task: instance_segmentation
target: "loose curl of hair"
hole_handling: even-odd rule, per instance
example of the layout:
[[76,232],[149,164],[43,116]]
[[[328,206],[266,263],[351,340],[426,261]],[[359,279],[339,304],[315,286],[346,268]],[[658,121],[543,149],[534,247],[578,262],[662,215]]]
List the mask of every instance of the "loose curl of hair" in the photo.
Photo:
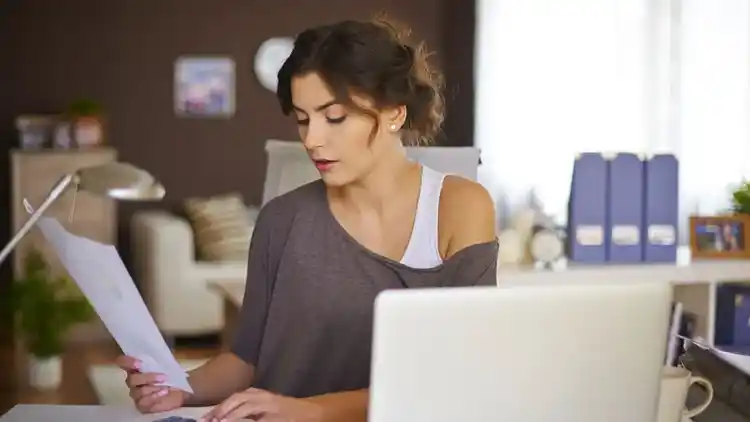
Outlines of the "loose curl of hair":
[[[278,72],[277,96],[284,114],[288,115],[292,112],[291,83],[293,77],[312,72],[317,73],[334,93],[337,101],[351,109],[372,117],[375,122],[371,137],[378,131],[377,111],[389,107],[406,106],[406,118],[402,128],[402,141],[408,145],[425,145],[431,143],[440,131],[444,118],[443,75],[428,63],[429,56],[424,43],[414,45],[408,42],[409,30],[399,30],[395,24],[383,17],[379,17],[371,21],[359,21],[349,20],[308,29],[298,35],[295,41],[293,50]],[[370,99],[373,103],[375,110],[368,110],[353,103],[352,95],[360,95]]]

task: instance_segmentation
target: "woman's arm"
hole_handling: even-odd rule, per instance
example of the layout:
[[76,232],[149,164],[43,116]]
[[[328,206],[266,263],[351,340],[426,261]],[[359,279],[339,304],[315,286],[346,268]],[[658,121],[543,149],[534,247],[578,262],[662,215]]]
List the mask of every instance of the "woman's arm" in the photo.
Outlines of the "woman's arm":
[[189,372],[189,382],[193,390],[193,395],[186,395],[185,406],[205,406],[217,404],[238,391],[248,388],[252,381],[254,370],[253,366],[248,364],[233,353],[220,353],[205,364]]
[[369,390],[364,389],[360,390],[334,393],[310,397],[305,400],[318,405],[322,409],[321,417],[319,422],[366,422],[368,412]]

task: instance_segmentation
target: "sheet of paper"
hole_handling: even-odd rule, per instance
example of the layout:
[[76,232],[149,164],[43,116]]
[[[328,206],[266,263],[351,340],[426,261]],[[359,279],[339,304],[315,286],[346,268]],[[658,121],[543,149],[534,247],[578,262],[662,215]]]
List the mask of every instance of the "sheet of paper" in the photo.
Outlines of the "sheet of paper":
[[681,336],[678,337],[689,342],[691,342],[697,346],[702,348],[711,352],[721,359],[730,364],[747,375],[750,375],[750,356],[738,353],[729,352],[724,350],[721,350],[715,347],[702,342],[702,341]]
[[734,353],[724,351],[717,349],[713,348],[710,350],[719,357],[734,366],[741,371],[747,375],[750,375],[750,356]]
[[[126,355],[142,360],[142,372],[153,372],[165,374],[167,378],[163,385],[170,386],[192,393],[185,370],[180,366],[165,342],[124,264],[114,246],[100,243],[69,233],[55,218],[43,217],[36,223],[45,238],[56,252],[65,268],[87,298],[115,340]],[[24,205],[30,214],[34,211],[25,199]]]

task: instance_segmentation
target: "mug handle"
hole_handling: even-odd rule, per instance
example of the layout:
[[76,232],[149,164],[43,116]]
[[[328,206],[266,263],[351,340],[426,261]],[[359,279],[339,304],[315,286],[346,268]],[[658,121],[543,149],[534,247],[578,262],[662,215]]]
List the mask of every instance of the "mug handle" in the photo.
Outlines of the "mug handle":
[[703,377],[695,376],[691,376],[689,380],[689,386],[694,384],[698,384],[704,387],[707,394],[706,398],[703,403],[692,408],[684,411],[684,416],[690,418],[691,418],[705,411],[711,403],[713,399],[714,395],[714,389],[711,382],[707,379]]

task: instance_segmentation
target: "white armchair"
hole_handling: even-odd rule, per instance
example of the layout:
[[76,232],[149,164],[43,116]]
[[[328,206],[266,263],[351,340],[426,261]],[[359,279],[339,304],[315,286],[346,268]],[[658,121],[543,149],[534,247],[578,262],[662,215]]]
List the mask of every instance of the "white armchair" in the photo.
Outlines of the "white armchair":
[[245,263],[226,262],[203,262],[196,260],[194,234],[189,222],[181,216],[165,211],[138,211],[131,220],[131,231],[134,271],[145,301],[159,328],[167,336],[199,335],[214,333],[221,330],[224,324],[222,303],[218,296],[207,288],[207,281],[211,279],[243,280],[246,273]]

